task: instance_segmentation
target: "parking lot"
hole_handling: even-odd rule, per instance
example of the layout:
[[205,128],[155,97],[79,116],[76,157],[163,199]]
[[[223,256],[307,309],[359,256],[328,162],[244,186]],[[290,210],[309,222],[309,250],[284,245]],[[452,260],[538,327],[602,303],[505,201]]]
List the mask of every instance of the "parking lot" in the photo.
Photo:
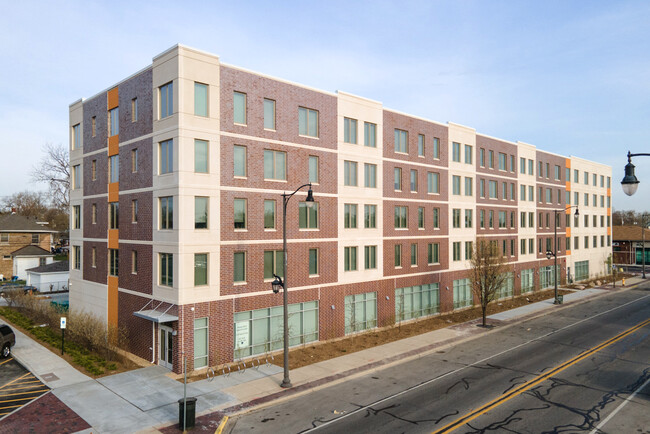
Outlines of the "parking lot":
[[16,360],[11,356],[6,359],[0,359],[0,418],[8,414],[50,390],[40,381],[30,372],[26,369]]

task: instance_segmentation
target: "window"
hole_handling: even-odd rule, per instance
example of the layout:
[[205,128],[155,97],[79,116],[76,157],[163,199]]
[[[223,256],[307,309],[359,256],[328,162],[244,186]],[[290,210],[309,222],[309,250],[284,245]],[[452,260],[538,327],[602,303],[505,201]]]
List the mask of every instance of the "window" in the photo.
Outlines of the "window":
[[401,168],[396,167],[395,169],[394,167],[394,188],[397,192],[402,190],[402,183],[401,178],[402,172]]
[[357,208],[358,208],[357,204],[344,204],[344,228],[357,228]]
[[407,228],[408,207],[404,206],[395,206],[394,211],[394,227],[397,229],[402,228]]
[[472,228],[473,226],[473,210],[470,209],[466,209],[465,212],[465,228]]
[[312,249],[309,249],[309,275],[311,276],[315,276],[319,274],[319,260],[318,249],[314,248],[310,248]]
[[80,165],[74,165],[72,169],[72,184],[73,184],[72,188],[75,189],[80,189],[81,187],[81,176]]
[[510,171],[514,173],[516,171],[515,162],[515,157],[514,155],[510,155]]
[[489,183],[489,198],[496,199],[498,198],[497,191],[497,181],[490,180]]
[[109,137],[114,136],[119,134],[119,109],[117,106],[116,108],[109,110],[108,122],[109,132]]
[[439,173],[429,172],[428,171],[427,177],[427,181],[428,193],[437,194],[439,194],[440,190],[440,186]]
[[526,199],[526,186],[524,185],[520,185],[520,199],[521,201],[525,201]]
[[584,204],[585,206],[589,206],[589,195],[588,193],[584,193]]
[[371,147],[376,147],[376,124],[367,122],[364,122],[364,146]]
[[246,282],[246,252],[234,252],[233,265],[233,282],[235,283]]
[[275,250],[273,251],[264,251],[264,279],[273,279],[274,274],[284,278],[284,250]]
[[589,248],[589,236],[584,236],[584,249]]
[[396,152],[404,153],[408,153],[408,134],[406,131],[395,129],[394,132],[395,137],[394,150]]
[[439,223],[440,209],[438,208],[433,208],[433,228],[435,229],[439,229]]
[[167,197],[159,197],[160,209],[160,229],[173,229],[173,199],[172,195]]
[[489,228],[494,228],[494,212],[493,210],[489,210],[488,217],[488,224]]
[[416,243],[412,243],[411,246],[411,266],[417,266],[417,255],[418,257],[417,250],[417,245]]
[[376,327],[377,323],[377,292],[370,292],[354,295],[346,296],[344,300],[345,306],[345,333],[347,334],[364,330]]
[[208,142],[204,140],[194,139],[194,169],[195,173],[208,173]]
[[[244,146],[234,145],[233,151],[234,171],[234,177],[247,177],[247,148]],[[266,164],[265,166],[265,178],[266,176]],[[265,164],[266,162],[266,151],[265,152]],[[271,150],[267,152],[272,152]]]
[[434,137],[433,142],[433,155],[434,159],[439,159],[440,157],[440,139],[436,137]]
[[509,199],[508,198],[508,193],[507,184],[508,183],[504,182],[502,184],[502,198],[505,200]]
[[574,205],[579,205],[579,194],[578,192],[574,192]]
[[264,128],[270,130],[276,130],[276,102],[273,100],[264,98],[264,104]]
[[516,212],[512,211],[510,213],[510,226],[511,228],[515,228],[515,213]]
[[96,116],[93,116],[91,119],[91,131],[92,137],[95,137],[96,135]]
[[275,218],[276,200],[264,200],[264,229],[275,229]]
[[318,111],[311,109],[299,107],[299,134],[305,136],[314,137],[318,137],[319,131],[319,126]]
[[609,177],[607,177],[607,188],[609,189],[611,186],[611,178]]
[[308,168],[309,174],[309,182],[315,184],[319,183],[319,157],[315,156],[309,156]]
[[344,161],[344,185],[349,186],[357,186],[357,162],[348,161]]
[[580,237],[576,236],[574,238],[574,250],[578,250],[579,248],[579,238]]
[[585,170],[584,175],[584,183],[585,185],[589,185],[589,172],[586,172]]
[[552,203],[552,191],[550,188],[546,188],[546,198],[545,202],[548,203]]
[[461,257],[461,242],[453,242],[453,261],[460,261]]
[[208,197],[195,197],[195,229],[208,229]]
[[160,98],[160,119],[162,119],[172,115],[173,111],[173,82],[169,82],[159,88]]
[[357,271],[357,247],[344,247],[344,271]]
[[137,121],[138,119],[138,102],[137,98],[133,98],[131,101],[131,119],[132,123]]
[[243,125],[247,125],[247,118],[246,114],[247,108],[247,95],[244,93],[234,91],[233,96],[233,119],[235,124]]
[[7,233],[0,233],[0,243],[8,243],[9,241],[9,234]]
[[364,205],[364,228],[376,228],[376,221],[377,205]]
[[539,177],[543,177],[543,162],[539,161],[538,164],[538,171],[537,176]]
[[159,143],[159,159],[160,163],[159,170],[159,174],[164,174],[173,172],[173,141],[174,140],[170,139]]
[[318,229],[318,203],[312,202],[299,202],[299,229]]
[[269,179],[286,180],[286,153],[281,151],[264,150],[264,178]]
[[452,216],[453,228],[460,228],[461,212],[461,210],[459,209],[453,209],[452,212]]
[[589,227],[589,220],[588,215],[584,215],[584,228]]
[[439,310],[439,283],[419,285],[411,287],[399,288],[395,289],[395,317],[398,321],[436,314]]
[[377,246],[372,245],[374,246],[365,246],[364,249],[364,255],[365,269],[376,269],[376,254]]
[[465,153],[464,158],[466,160],[464,160],[466,164],[471,164],[473,163],[472,158],[473,160],[473,150],[471,145],[465,145],[464,148]]
[[119,229],[119,202],[112,202],[108,204],[108,215],[109,221],[108,225],[109,229]]
[[460,188],[461,190],[461,177],[453,174],[452,179],[452,194],[455,195],[460,195],[461,193]]
[[525,255],[526,253],[526,240],[522,238],[520,241],[520,251],[521,255]]
[[169,253],[159,253],[159,285],[166,286],[173,287],[173,254]]
[[96,224],[97,222],[97,208],[96,204],[92,204],[91,209],[91,222],[92,224]]
[[96,268],[96,264],[97,252],[96,247],[92,247],[91,252],[91,266],[94,268]]
[[480,228],[485,228],[485,210],[480,210],[479,217],[479,222]]
[[351,144],[357,144],[357,120],[345,117],[344,120],[344,142]]
[[74,205],[73,208],[73,229],[80,229],[81,227],[81,206],[79,205]]
[[394,266],[397,267],[401,267],[402,265],[402,247],[399,243],[394,246]]
[[134,173],[138,172],[138,149],[136,148],[131,150],[131,169],[132,173]]
[[481,167],[485,167],[485,149],[483,148],[481,148],[479,154],[480,161],[480,165]]
[[473,242],[471,241],[466,241],[465,244],[465,254],[464,259],[467,260],[471,260],[473,251]]
[[439,263],[439,243],[429,243],[427,248],[428,258],[428,264],[435,264]]
[[194,369],[203,368],[208,366],[208,318],[194,318],[194,332],[193,336],[194,348]]
[[425,227],[425,209],[422,207],[418,207],[418,229],[424,229]]
[[194,255],[194,286],[200,286],[208,284],[208,255],[205,253],[199,253]]
[[425,136],[421,134],[418,134],[418,156],[424,157],[425,153]]
[[418,175],[417,170],[411,168],[410,173],[410,188],[411,192],[417,192],[418,186]]
[[111,276],[118,276],[119,254],[119,253],[118,249],[108,249],[109,265],[109,273],[107,273]]
[[510,183],[510,200],[516,200],[515,193],[515,185],[514,183]]
[[91,180],[94,181],[97,179],[97,172],[96,168],[97,164],[96,165],[97,161],[95,159],[91,161]]
[[78,149],[82,147],[81,136],[81,124],[77,124],[72,127],[72,149]]
[[534,165],[534,161],[531,159],[529,159],[528,162],[528,174],[530,175],[534,175],[534,169],[533,171]]
[[556,165],[555,166],[555,170],[554,174],[555,180],[560,180],[560,166]]
[[73,258],[74,256],[73,268],[79,270],[81,269],[81,247],[79,246],[73,246]]
[[364,163],[364,183],[365,187],[370,188],[376,188],[376,178],[377,166],[374,164]]
[[460,158],[461,153],[460,148],[461,148],[460,143],[454,142],[452,142],[452,161],[456,162],[460,162],[461,160],[461,156]]
[[245,230],[247,227],[247,199],[234,199],[233,210],[234,208],[234,230]]
[[521,174],[525,174],[526,172],[526,158],[522,157],[520,157],[520,172]]
[[507,170],[507,155],[503,153],[499,153],[498,158],[499,156],[499,170]]
[[32,234],[31,238],[32,238],[31,244],[39,244],[40,242],[40,238],[39,234],[35,233],[37,234]]
[[109,179],[109,183],[119,182],[119,155],[109,156],[108,161]]
[[499,228],[506,228],[506,217],[507,219],[506,211],[499,211]]
[[135,199],[131,201],[131,222],[133,223],[137,223],[138,219],[138,201],[139,200]]
[[208,85],[200,83],[194,82],[194,115],[199,116],[208,117]]
[[483,179],[481,179],[479,185],[479,194],[481,198],[484,198],[485,196],[485,180]]
[[473,194],[473,178],[469,177],[465,177],[465,196],[472,196]]
[[550,164],[547,162],[545,165],[545,177],[548,178],[550,177]]

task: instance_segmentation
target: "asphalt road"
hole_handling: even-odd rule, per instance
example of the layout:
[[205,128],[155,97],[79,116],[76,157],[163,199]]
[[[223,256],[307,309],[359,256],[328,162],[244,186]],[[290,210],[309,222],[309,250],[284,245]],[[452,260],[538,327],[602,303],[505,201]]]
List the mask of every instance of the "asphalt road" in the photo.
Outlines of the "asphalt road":
[[226,432],[274,432],[291,433],[311,431],[322,433],[392,432],[462,432],[475,433],[492,432],[549,433],[580,432],[650,433],[650,284],[642,288],[615,293],[581,304],[560,309],[548,315],[496,330],[479,338],[421,357],[231,419],[226,428]]
[[5,359],[0,359],[0,418],[25,405],[49,390],[50,389],[46,386],[16,360],[11,356]]

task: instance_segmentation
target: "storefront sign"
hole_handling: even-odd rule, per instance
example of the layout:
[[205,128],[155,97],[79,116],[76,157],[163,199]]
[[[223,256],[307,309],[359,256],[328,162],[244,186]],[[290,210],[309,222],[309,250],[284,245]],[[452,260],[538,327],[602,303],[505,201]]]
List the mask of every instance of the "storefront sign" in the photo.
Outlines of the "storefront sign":
[[249,346],[249,321],[242,321],[235,324],[235,349],[245,348]]

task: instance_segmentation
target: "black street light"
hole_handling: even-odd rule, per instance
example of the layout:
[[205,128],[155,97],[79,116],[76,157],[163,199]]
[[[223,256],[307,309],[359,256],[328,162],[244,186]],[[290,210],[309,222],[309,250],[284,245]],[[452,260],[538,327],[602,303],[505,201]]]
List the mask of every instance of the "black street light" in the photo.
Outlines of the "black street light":
[[624,193],[629,196],[633,195],[637,190],[639,182],[635,174],[635,166],[632,164],[631,159],[632,157],[641,156],[650,156],[650,153],[638,153],[632,154],[629,150],[627,155],[628,159],[628,163],[625,167],[625,175],[621,183]]
[[280,387],[284,388],[288,388],[292,387],[289,376],[289,338],[288,315],[288,295],[287,272],[287,264],[288,260],[287,251],[286,221],[287,209],[287,204],[291,197],[297,193],[300,189],[309,186],[306,199],[308,206],[312,205],[314,201],[311,182],[298,187],[293,193],[283,193],[283,251],[284,255],[283,268],[284,282],[280,276],[273,274],[275,279],[271,284],[274,293],[278,293],[281,287],[283,290],[283,320],[284,324],[283,328],[284,360],[283,359],[284,369],[284,377]]
[[553,210],[554,214],[554,251],[547,250],[546,254],[547,260],[554,256],[554,304],[560,304],[558,297],[557,267],[557,238],[558,216],[559,213],[563,213],[570,209],[575,207],[576,209],[574,216],[577,217],[579,216],[579,212],[578,205],[569,206],[564,209],[558,210]]

